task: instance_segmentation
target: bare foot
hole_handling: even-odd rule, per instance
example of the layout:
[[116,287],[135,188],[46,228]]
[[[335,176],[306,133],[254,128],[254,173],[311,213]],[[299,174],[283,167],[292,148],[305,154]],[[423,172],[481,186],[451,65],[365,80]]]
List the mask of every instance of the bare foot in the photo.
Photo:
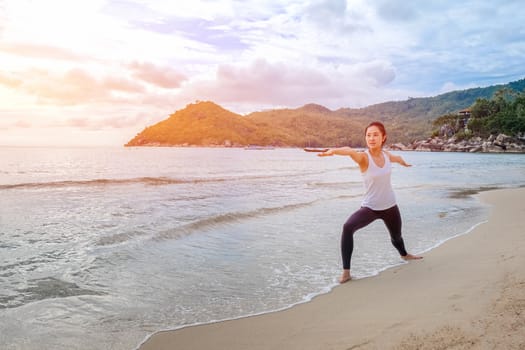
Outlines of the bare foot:
[[344,270],[339,280],[339,283],[342,284],[347,282],[351,280],[352,279],[350,274],[350,270]]
[[405,255],[407,256],[402,256],[400,257],[406,261],[412,260],[416,260],[423,259],[423,257],[421,256],[417,256],[410,254]]

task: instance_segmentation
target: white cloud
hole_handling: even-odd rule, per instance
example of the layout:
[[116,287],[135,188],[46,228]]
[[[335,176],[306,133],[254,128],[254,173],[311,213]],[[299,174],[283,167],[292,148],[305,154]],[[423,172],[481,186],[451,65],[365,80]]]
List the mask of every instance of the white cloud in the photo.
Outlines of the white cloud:
[[[328,107],[335,109],[346,106],[351,102],[356,106],[363,106],[367,103],[377,102],[382,96],[381,90],[395,78],[395,69],[387,62],[378,60],[351,65],[310,65],[292,64],[284,62],[270,62],[261,58],[253,61],[247,65],[231,65],[225,64],[218,67],[216,79],[199,81],[188,85],[184,92],[193,97],[198,92],[203,100],[211,100],[237,108],[239,113],[246,110],[246,105],[261,106],[298,106],[313,102],[323,104]],[[376,93],[375,99],[369,96],[371,91]]]
[[185,75],[167,66],[163,67],[157,66],[151,63],[144,63],[134,62],[128,65],[133,72],[134,77],[163,88],[178,88],[187,78]]

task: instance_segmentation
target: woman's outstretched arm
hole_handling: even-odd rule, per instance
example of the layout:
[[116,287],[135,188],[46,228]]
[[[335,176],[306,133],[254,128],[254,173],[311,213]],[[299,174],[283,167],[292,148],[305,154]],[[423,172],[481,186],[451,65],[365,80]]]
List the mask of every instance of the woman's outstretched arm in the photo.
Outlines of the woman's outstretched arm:
[[386,154],[388,155],[391,162],[400,164],[401,165],[407,167],[411,167],[412,165],[405,162],[405,161],[402,157],[398,155],[394,155],[390,153],[385,151]]
[[368,159],[364,152],[358,151],[349,147],[342,147],[338,148],[331,148],[324,152],[318,154],[318,156],[324,157],[325,156],[331,156],[335,155],[350,156],[359,166],[362,172],[367,170],[368,164]]

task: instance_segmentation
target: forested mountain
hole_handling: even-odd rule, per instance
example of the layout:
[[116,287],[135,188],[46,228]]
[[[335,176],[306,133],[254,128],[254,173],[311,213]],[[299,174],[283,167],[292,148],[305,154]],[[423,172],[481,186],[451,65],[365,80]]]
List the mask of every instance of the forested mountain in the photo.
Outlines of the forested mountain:
[[174,113],[167,119],[145,129],[129,142],[125,146],[172,146],[176,145],[219,146],[245,146],[249,144],[299,147],[336,146],[346,145],[363,146],[364,127],[371,121],[376,120],[384,122],[387,127],[389,143],[408,142],[430,136],[433,130],[433,121],[443,115],[457,112],[471,106],[479,98],[491,98],[496,91],[506,88],[518,92],[525,91],[525,79],[507,84],[449,92],[434,97],[412,98],[402,101],[381,103],[358,109],[344,108],[333,111],[319,105],[311,104],[295,109],[279,109],[257,112],[242,116],[226,110],[212,102],[198,102]]
[[474,88],[449,92],[434,97],[418,98],[409,98],[408,100],[395,102],[387,102],[369,106],[361,109],[342,109],[338,111],[350,117],[361,116],[366,116],[372,119],[376,118],[386,124],[390,142],[410,142],[416,139],[422,139],[431,135],[434,127],[433,121],[443,115],[447,114],[456,113],[463,109],[468,108],[474,104],[478,98],[489,99],[499,90],[506,89],[510,89],[516,92],[520,92],[525,91],[525,79],[505,84],[497,85],[481,88]]

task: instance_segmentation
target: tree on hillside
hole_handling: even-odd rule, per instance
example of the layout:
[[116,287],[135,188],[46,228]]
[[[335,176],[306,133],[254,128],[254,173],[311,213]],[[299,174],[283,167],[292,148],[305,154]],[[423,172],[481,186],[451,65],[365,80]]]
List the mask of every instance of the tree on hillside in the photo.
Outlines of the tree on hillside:
[[433,131],[435,135],[439,134],[443,135],[444,131],[453,130],[456,137],[461,138],[476,136],[486,137],[492,134],[496,134],[503,133],[512,136],[520,135],[525,132],[525,92],[518,93],[506,87],[495,92],[491,99],[482,98],[478,98],[474,104],[470,107],[470,117],[468,121],[466,130],[461,126],[462,116],[455,114],[446,114],[434,120],[433,125],[437,130]]

